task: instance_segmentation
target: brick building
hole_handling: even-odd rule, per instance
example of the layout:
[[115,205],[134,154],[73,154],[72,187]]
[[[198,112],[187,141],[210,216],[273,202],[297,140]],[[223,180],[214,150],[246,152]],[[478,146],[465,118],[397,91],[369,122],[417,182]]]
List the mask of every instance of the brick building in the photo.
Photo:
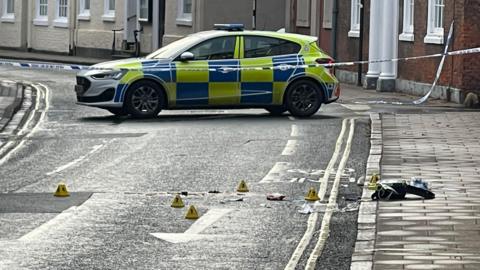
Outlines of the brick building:
[[[480,1],[472,0],[290,0],[288,4],[291,10],[287,25],[289,31],[319,36],[320,46],[331,54],[335,56],[337,61],[368,60],[414,56],[439,53],[443,52],[451,21],[454,21],[454,32],[450,50],[456,50],[480,46]],[[434,79],[440,58],[433,58],[406,62],[374,64],[366,65],[362,68],[362,80],[365,88],[374,88],[380,91],[390,91],[395,90],[420,95],[428,91]],[[480,92],[480,54],[447,57],[439,83],[433,94],[434,97],[461,103],[466,93],[473,91]],[[337,68],[337,75],[342,81],[353,83],[357,82],[357,67]],[[363,48],[361,55],[358,48],[361,43]],[[363,24],[361,19],[363,12]]]

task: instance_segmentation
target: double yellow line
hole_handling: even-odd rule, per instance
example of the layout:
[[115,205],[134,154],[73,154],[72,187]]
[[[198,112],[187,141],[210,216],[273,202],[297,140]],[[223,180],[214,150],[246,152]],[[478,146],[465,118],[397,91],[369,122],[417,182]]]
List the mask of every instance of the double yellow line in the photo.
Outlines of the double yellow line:
[[[335,179],[332,186],[325,213],[324,213],[320,230],[320,234],[318,240],[307,261],[305,269],[314,269],[317,261],[323,250],[330,233],[330,221],[334,211],[336,204],[341,177],[349,157],[355,129],[355,118],[347,118],[342,121],[342,128],[338,138],[337,139],[335,150],[329,163],[326,168],[324,176],[321,181],[319,193],[320,200],[323,201],[327,190],[330,174],[338,160],[339,156],[344,141],[346,138],[346,143],[344,151],[336,172]],[[285,270],[291,270],[295,269],[306,248],[311,241],[318,218],[318,213],[314,211],[309,217],[307,223],[307,228],[303,236],[286,267]],[[350,123],[348,137],[345,138],[348,123]]]

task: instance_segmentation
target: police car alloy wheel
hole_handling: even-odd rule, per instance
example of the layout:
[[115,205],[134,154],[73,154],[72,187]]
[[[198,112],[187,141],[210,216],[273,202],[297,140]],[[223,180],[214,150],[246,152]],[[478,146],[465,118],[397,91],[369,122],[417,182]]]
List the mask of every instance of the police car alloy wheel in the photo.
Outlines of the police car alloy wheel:
[[319,88],[316,84],[308,80],[300,80],[293,83],[288,89],[286,100],[286,104],[289,111],[293,116],[302,117],[307,117],[312,115],[316,113],[319,109],[323,101],[323,97]]
[[149,81],[140,81],[133,84],[129,89],[125,100],[126,104],[126,108],[129,113],[134,117],[139,118],[149,118],[157,116],[161,110],[163,105],[164,96],[162,91],[156,83]]

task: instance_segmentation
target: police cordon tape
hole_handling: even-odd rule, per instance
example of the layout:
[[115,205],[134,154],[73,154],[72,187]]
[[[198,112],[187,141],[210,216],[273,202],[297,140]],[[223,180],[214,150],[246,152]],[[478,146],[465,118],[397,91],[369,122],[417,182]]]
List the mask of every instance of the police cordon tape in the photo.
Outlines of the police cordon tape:
[[292,62],[281,62],[273,63],[273,66],[257,65],[251,65],[239,67],[231,66],[225,67],[225,65],[209,65],[209,67],[192,66],[188,67],[178,67],[174,65],[170,65],[167,63],[159,65],[162,67],[129,68],[105,68],[92,66],[78,65],[66,65],[40,62],[36,63],[26,62],[16,62],[5,59],[0,59],[0,66],[37,69],[58,70],[68,70],[72,71],[91,70],[118,71],[169,71],[173,70],[192,71],[210,71],[231,72],[241,70],[285,70],[301,68],[323,67],[327,68],[343,66],[351,66],[361,64],[367,64],[391,62],[407,61],[448,56],[465,55],[469,54],[480,53],[480,47],[465,49],[442,53],[426,55],[400,58],[358,61],[318,64],[299,64],[295,65],[287,64]]

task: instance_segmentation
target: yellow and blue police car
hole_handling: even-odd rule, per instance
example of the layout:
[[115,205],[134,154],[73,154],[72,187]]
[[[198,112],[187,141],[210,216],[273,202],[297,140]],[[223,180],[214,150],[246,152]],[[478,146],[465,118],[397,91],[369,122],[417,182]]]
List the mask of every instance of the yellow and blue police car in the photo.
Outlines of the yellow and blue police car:
[[282,114],[288,110],[293,116],[307,117],[316,113],[322,104],[334,102],[339,98],[340,90],[337,79],[325,65],[333,60],[316,45],[317,37],[295,34],[264,31],[245,31],[243,25],[229,24],[227,25],[215,25],[215,30],[196,33],[167,45],[145,57],[107,62],[95,65],[92,70],[81,71],[77,76],[77,84],[75,88],[78,104],[103,108],[117,115],[130,115],[141,118],[154,117],[163,109],[224,108],[263,108],[273,114]]

